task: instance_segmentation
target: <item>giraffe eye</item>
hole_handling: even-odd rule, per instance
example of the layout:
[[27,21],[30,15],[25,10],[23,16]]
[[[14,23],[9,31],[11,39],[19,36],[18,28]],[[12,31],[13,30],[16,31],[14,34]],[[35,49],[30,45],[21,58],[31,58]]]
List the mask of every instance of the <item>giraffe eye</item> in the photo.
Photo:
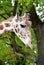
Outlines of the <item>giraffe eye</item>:
[[20,24],[21,27],[24,28],[26,27],[26,25]]

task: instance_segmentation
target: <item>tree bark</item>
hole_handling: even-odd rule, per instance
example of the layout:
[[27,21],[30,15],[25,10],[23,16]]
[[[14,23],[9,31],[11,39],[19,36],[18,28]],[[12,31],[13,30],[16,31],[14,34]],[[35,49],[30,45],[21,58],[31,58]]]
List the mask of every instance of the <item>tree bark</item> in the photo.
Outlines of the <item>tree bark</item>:
[[33,29],[34,28],[37,39],[38,43],[38,55],[39,53],[38,58],[37,65],[44,65],[44,23],[41,23],[41,22],[36,13],[36,11],[34,7],[35,6],[33,6],[30,11],[30,15],[31,13],[30,17],[33,25]]

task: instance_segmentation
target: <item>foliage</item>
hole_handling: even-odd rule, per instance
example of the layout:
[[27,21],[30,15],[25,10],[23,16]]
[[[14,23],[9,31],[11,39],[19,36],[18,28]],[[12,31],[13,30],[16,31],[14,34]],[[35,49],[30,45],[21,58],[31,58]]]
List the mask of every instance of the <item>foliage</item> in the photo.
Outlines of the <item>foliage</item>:
[[[12,12],[13,8],[11,2],[11,0],[0,0],[0,21],[2,21],[10,17],[13,13]],[[10,12],[11,12],[11,13],[10,14]]]
[[[12,52],[10,44],[11,44],[11,33],[10,32],[8,34],[4,34],[0,36],[0,60],[2,60],[0,61],[1,62],[0,65],[1,65],[1,63],[4,63],[2,65],[18,65],[19,64],[19,65],[36,65],[33,61],[25,58],[19,57]],[[0,21],[2,21],[8,18],[13,15],[13,6],[12,6],[11,0],[0,0]],[[31,50],[32,49],[26,48],[25,46],[17,36],[15,36],[15,40],[16,40],[17,45],[21,46],[22,47],[22,49],[24,52],[30,53],[31,55],[38,56],[37,40],[34,32],[34,29],[31,29],[32,39],[34,45],[34,50]],[[33,1],[34,3],[37,4],[35,7],[36,8],[36,6],[38,6],[38,3],[37,0],[36,0],[36,2],[34,2],[35,0],[18,0],[18,7],[17,10],[19,10],[22,11],[22,15],[23,15],[23,13],[27,10],[29,11],[33,4]],[[18,40],[18,43],[17,43]],[[42,11],[42,10],[41,11]],[[43,16],[43,15],[42,15]],[[2,62],[1,61],[2,61]]]
[[32,5],[35,0],[19,0],[18,3],[17,11],[18,10],[22,11],[21,12],[21,15],[23,15],[26,10],[29,11],[31,9]]
[[44,23],[44,0],[37,0],[39,1],[35,1],[34,4],[36,11],[36,12],[39,17],[42,23],[43,21]]

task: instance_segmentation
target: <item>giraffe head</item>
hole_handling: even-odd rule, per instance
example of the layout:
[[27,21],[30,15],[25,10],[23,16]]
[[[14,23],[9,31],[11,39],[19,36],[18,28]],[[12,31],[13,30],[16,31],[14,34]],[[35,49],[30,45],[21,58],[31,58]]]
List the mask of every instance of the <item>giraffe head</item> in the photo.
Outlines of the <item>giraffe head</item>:
[[22,16],[21,17],[16,15],[17,16],[7,19],[7,20],[0,23],[0,34],[6,33],[4,32],[7,31],[5,32],[10,31],[12,32],[13,31],[21,40],[26,46],[26,47],[30,47],[32,50],[34,48],[32,42],[30,28],[31,30],[31,21],[28,20],[28,15],[26,13]]
[[[32,43],[32,39],[31,39],[31,32],[30,33],[31,25],[32,25],[31,21],[28,20],[28,15],[26,13],[23,16],[20,17],[20,16],[18,17],[19,19],[17,19],[17,16],[15,16],[15,18],[13,19],[13,22],[16,22],[13,24],[13,30],[16,34],[26,46],[26,47],[30,47],[32,50],[34,47]],[[17,21],[18,20],[18,21]]]

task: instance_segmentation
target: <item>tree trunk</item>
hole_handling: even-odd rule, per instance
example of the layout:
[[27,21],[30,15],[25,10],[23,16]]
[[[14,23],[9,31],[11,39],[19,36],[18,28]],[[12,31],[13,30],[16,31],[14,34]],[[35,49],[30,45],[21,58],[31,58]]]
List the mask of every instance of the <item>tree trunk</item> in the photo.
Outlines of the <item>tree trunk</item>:
[[33,29],[34,28],[37,39],[38,43],[38,55],[39,53],[38,58],[37,65],[44,65],[44,23],[41,23],[41,22],[36,13],[34,6],[33,6],[30,11],[30,15],[31,13],[30,17],[33,25]]

